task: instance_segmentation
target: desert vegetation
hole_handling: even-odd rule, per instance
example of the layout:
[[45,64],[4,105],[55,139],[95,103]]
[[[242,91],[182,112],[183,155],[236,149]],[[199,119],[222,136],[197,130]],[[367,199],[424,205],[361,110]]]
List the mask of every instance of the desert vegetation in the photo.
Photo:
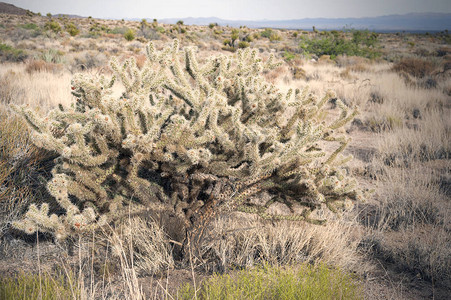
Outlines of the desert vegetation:
[[451,48],[449,32],[425,34],[392,33],[388,34],[354,30],[318,31],[236,28],[211,25],[160,24],[157,20],[139,22],[29,15],[0,15],[0,298],[14,299],[24,294],[51,299],[120,298],[245,299],[252,295],[259,299],[392,299],[445,298],[451,288],[451,237],[450,168]]

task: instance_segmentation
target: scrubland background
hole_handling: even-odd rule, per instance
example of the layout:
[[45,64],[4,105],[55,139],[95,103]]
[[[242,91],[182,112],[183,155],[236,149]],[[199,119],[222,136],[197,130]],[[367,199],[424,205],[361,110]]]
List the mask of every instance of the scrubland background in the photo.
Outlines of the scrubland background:
[[[327,32],[292,30],[233,28],[216,26],[187,26],[180,22],[175,25],[114,20],[74,19],[37,16],[19,16],[0,14],[0,21],[0,252],[0,276],[7,278],[26,270],[36,274],[55,273],[54,261],[65,262],[60,274],[75,280],[67,288],[70,298],[142,297],[175,297],[176,287],[197,278],[197,284],[213,272],[227,272],[266,262],[276,265],[321,264],[352,274],[363,289],[361,296],[370,299],[445,299],[451,290],[451,160],[451,37],[447,31],[422,35],[404,33],[384,34],[350,30]],[[27,104],[44,113],[59,104],[66,106],[74,102],[69,84],[74,73],[109,74],[108,61],[111,56],[123,58],[134,56],[140,66],[145,60],[144,47],[151,39],[160,49],[174,38],[178,38],[183,46],[196,45],[201,59],[220,53],[230,55],[238,48],[252,47],[257,49],[263,58],[273,53],[284,62],[280,68],[264,75],[266,79],[284,89],[306,87],[320,95],[329,90],[349,106],[357,106],[360,113],[345,131],[353,139],[345,151],[355,157],[346,167],[364,189],[374,190],[363,203],[358,203],[346,213],[330,216],[330,221],[324,226],[284,222],[270,223],[240,213],[216,218],[204,246],[205,253],[212,252],[212,261],[194,259],[188,268],[181,268],[171,255],[171,245],[158,225],[148,220],[134,219],[111,233],[93,237],[81,237],[70,245],[53,244],[49,237],[40,236],[40,248],[35,237],[28,237],[12,230],[8,224],[21,215],[30,203],[47,202],[44,185],[37,179],[39,175],[48,178],[53,156],[32,146],[25,123],[10,110],[9,104]],[[109,258],[108,247],[117,255]],[[129,252],[131,243],[136,254]]]

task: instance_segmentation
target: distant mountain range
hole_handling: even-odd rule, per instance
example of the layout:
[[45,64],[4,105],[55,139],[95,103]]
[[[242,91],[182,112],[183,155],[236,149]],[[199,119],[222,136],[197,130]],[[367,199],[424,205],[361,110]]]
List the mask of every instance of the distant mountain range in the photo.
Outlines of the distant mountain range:
[[[344,28],[365,29],[381,32],[395,32],[399,31],[416,32],[430,32],[447,30],[451,30],[451,13],[412,13],[401,15],[390,15],[377,17],[355,18],[310,18],[287,20],[260,20],[256,21],[242,20],[227,20],[214,17],[204,18],[172,18],[157,20],[161,23],[174,24],[181,19],[187,25],[208,25],[212,22],[222,26],[229,26],[233,27],[246,26],[252,28],[262,28],[266,27],[286,29],[295,29],[312,30],[313,26],[321,30],[331,30],[336,29],[340,30]],[[27,10],[20,8],[8,3],[0,2],[0,13],[15,14],[23,15],[27,14]],[[70,18],[83,18],[83,17],[75,15],[64,15]],[[130,20],[140,21],[142,18],[127,19]],[[56,17],[63,16],[63,14],[57,14]],[[151,22],[154,18],[148,18]]]
[[8,3],[0,2],[0,13],[10,14],[21,15],[26,15],[28,11],[29,10],[27,10],[17,7],[14,5]]
[[266,27],[292,29],[298,29],[311,30],[313,26],[322,30],[327,30],[348,28],[361,29],[366,29],[383,32],[398,31],[412,31],[416,32],[431,31],[442,31],[447,29],[451,30],[451,13],[411,13],[403,15],[390,15],[377,17],[357,18],[310,18],[287,20],[261,20],[257,21],[235,20],[226,20],[213,17],[209,18],[187,18],[177,19],[175,18],[159,20],[159,22],[173,24],[180,20],[189,25],[207,25],[211,23],[217,23],[223,26],[228,25],[234,27],[243,25],[252,28],[261,28]]

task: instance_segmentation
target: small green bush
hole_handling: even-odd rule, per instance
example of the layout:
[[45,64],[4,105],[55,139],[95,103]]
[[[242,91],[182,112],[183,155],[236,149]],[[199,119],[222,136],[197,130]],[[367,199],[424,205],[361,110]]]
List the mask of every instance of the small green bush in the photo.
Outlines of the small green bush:
[[281,40],[281,36],[275,33],[273,33],[269,38],[271,42],[275,41],[279,41]]
[[295,54],[291,52],[285,50],[284,53],[284,60],[286,61],[290,61],[294,59],[295,58]]
[[48,63],[55,63],[57,64],[64,63],[65,59],[64,58],[64,52],[63,52],[59,50],[51,49],[49,49],[44,51],[37,57],[40,59]]
[[[323,265],[318,267],[304,264],[298,268],[287,268],[275,267],[267,265],[253,269],[243,270],[232,276],[228,274],[222,275],[215,275],[203,283],[200,290],[197,294],[198,299],[320,299],[324,300],[329,299],[362,299],[361,287],[355,279],[349,274],[340,270],[330,269]],[[195,294],[194,289],[191,285],[187,284],[178,292],[181,299],[194,299]]]
[[18,26],[24,29],[31,30],[39,30],[39,26],[33,23],[29,23],[21,25]]
[[44,28],[47,30],[53,31],[54,33],[58,33],[62,31],[61,25],[56,21],[52,20],[50,20],[45,23]]
[[156,31],[158,31],[158,32],[163,34],[164,32],[165,34],[165,30],[164,27],[158,26],[157,28],[156,26]]
[[24,61],[28,56],[25,51],[21,49],[17,49],[11,46],[6,44],[0,43],[0,61],[6,61],[17,62]]
[[127,31],[129,29],[126,27],[116,27],[112,29],[109,32],[109,33],[116,34],[124,35]]
[[72,36],[75,36],[79,34],[80,32],[80,30],[76,27],[74,23],[69,23],[65,25],[65,28],[68,33]]
[[299,45],[306,55],[313,54],[318,56],[329,55],[333,60],[337,55],[360,56],[370,58],[374,58],[380,56],[380,53],[377,49],[378,35],[374,33],[370,33],[369,31],[351,31],[353,37],[349,38],[344,34],[337,31],[332,31],[330,32],[322,31],[319,38],[314,37],[310,38],[307,36],[301,36]]
[[238,44],[238,48],[248,48],[250,45],[248,42],[244,41],[240,41]]
[[271,28],[267,28],[262,32],[260,33],[261,37],[265,37],[269,39],[273,33],[273,30]]
[[131,41],[135,39],[135,31],[131,29],[129,29],[124,33],[124,37],[127,41]]

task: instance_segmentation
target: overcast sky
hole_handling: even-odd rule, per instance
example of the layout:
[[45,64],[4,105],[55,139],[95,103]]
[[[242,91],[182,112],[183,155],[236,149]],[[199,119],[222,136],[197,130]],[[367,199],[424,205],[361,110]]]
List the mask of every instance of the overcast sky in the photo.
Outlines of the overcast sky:
[[34,12],[49,13],[73,14],[101,18],[155,18],[159,19],[168,18],[201,17],[217,17],[232,20],[255,20],[268,19],[275,20],[324,17],[329,18],[354,17],[368,17],[392,14],[404,14],[414,12],[442,12],[451,13],[451,0],[309,0],[157,0],[68,0],[0,0]]

